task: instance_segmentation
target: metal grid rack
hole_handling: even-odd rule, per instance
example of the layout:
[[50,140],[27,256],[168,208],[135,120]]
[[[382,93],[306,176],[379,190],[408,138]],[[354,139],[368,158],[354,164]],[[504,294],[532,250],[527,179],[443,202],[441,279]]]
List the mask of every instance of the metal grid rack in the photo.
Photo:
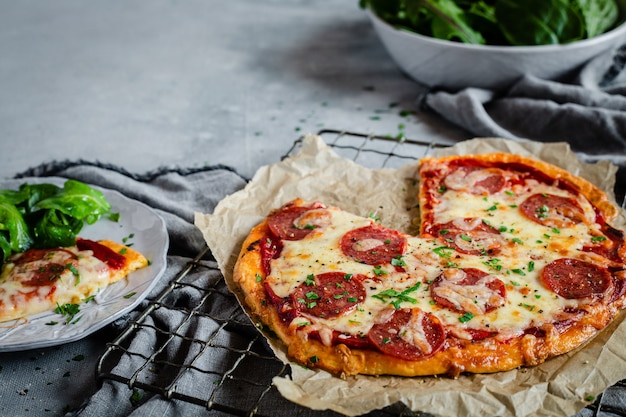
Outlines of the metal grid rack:
[[[146,396],[154,395],[188,402],[211,411],[211,415],[275,417],[277,409],[284,410],[284,416],[336,417],[341,415],[331,411],[313,411],[290,402],[282,397],[272,383],[272,377],[289,375],[289,368],[276,358],[260,334],[239,307],[235,298],[228,290],[215,261],[207,248],[190,261],[180,266],[180,270],[158,297],[150,301],[147,306],[106,349],[99,361],[96,372],[99,381],[112,380],[126,384],[130,391],[142,390]],[[372,168],[395,168],[428,154],[435,148],[447,146],[436,142],[370,135],[333,130],[323,130],[318,133],[332,149],[340,155]],[[626,416],[626,409],[614,406],[605,396],[626,397],[626,379],[610,388],[585,410],[585,417],[597,417]],[[401,404],[368,413],[366,417],[403,416],[429,416],[424,413],[410,411]],[[176,327],[163,325],[158,319],[161,314],[176,318]],[[153,347],[152,354],[147,355],[136,345],[148,339]],[[196,375],[213,380],[212,386],[199,386],[193,382]],[[298,139],[284,157],[290,156],[299,150],[302,140]],[[172,358],[169,351],[188,352],[184,356]],[[185,293],[185,307],[181,307],[175,300]],[[212,305],[231,305],[231,309],[211,309]],[[261,379],[249,375],[265,375]]]

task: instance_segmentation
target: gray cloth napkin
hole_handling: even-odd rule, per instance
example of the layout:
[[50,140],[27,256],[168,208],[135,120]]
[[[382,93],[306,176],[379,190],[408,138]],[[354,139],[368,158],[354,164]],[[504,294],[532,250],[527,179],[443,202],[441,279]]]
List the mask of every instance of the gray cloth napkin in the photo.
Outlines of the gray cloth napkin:
[[570,143],[574,151],[585,161],[609,160],[619,167],[618,177],[619,189],[615,189],[619,202],[623,198],[626,179],[626,73],[623,69],[626,62],[626,45],[595,58],[566,79],[555,81],[542,80],[532,76],[524,76],[505,91],[494,91],[470,87],[457,92],[451,92],[432,90],[424,94],[420,99],[423,105],[449,121],[463,128],[476,137],[500,137],[516,140],[532,140],[544,142],[564,141]]

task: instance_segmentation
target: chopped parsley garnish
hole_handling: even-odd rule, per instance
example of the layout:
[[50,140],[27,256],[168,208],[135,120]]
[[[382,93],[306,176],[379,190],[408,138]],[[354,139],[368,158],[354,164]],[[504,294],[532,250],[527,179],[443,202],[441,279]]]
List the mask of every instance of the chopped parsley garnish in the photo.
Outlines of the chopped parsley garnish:
[[138,406],[141,401],[143,397],[143,395],[137,388],[133,388],[133,390],[132,394],[129,399],[131,403],[134,407]]
[[370,213],[369,212],[368,217],[372,219],[377,223],[380,222],[380,217],[377,216],[376,213]]
[[386,270],[382,269],[383,268],[379,265],[378,265],[374,267],[374,273],[376,276],[380,276],[387,275],[388,273]]
[[548,217],[547,214],[549,210],[549,208],[545,205],[542,206],[537,208],[536,211],[536,217],[539,218],[546,218]]
[[467,322],[474,318],[474,315],[470,312],[465,312],[464,314],[460,316],[458,320],[462,323],[466,323]]
[[422,282],[418,282],[418,283],[411,287],[401,292],[394,289],[388,289],[381,292],[372,296],[372,297],[384,302],[390,301],[388,299],[394,299],[389,302],[395,309],[399,309],[402,302],[410,302],[414,304],[417,303],[417,300],[407,295],[417,290],[420,286]]
[[404,260],[402,255],[398,255],[391,260],[391,264],[394,266],[397,266],[402,267],[406,266],[406,262]]
[[312,291],[311,292],[307,292],[305,295],[306,298],[310,300],[319,299],[320,297],[316,292]]
[[68,303],[61,305],[57,303],[57,307],[54,309],[55,313],[60,314],[66,317],[65,324],[72,324],[77,323],[78,319],[74,320],[75,316],[80,312],[80,308],[79,304],[72,304]]
[[500,259],[496,258],[492,258],[482,263],[484,263],[487,266],[497,271],[499,271],[502,269],[502,265],[498,264],[500,263]]
[[80,276],[79,272],[76,268],[72,263],[68,263],[65,265],[65,269],[68,269],[76,278],[75,286],[76,284],[77,286],[80,282]]
[[436,254],[444,258],[449,258],[454,250],[454,248],[446,246],[442,246],[434,249],[433,250]]

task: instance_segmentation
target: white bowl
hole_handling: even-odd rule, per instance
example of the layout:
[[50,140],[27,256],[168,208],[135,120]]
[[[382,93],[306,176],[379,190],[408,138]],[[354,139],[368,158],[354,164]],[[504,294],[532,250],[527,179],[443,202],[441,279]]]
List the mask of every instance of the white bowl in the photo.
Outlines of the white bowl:
[[[626,22],[597,37],[560,45],[522,46],[501,46],[475,45],[437,39],[404,30],[395,29],[367,8],[366,12],[383,44],[393,59],[404,72],[423,85],[450,90],[457,90],[467,87],[477,87],[497,90],[508,86],[524,74],[530,74],[543,79],[554,80],[578,68],[592,58],[618,45],[626,39]],[[626,15],[626,0],[619,0],[620,15]]]

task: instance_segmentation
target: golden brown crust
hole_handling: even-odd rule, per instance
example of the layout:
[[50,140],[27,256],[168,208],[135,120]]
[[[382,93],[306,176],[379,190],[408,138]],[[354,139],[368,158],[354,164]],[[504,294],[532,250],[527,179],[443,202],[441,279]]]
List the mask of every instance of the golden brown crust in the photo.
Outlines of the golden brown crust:
[[[234,281],[242,291],[245,305],[253,318],[271,329],[286,347],[288,355],[299,363],[312,367],[318,367],[340,376],[363,374],[376,375],[423,376],[441,374],[456,376],[463,372],[478,373],[489,373],[513,369],[523,366],[535,366],[550,358],[563,354],[577,348],[594,336],[616,317],[624,303],[623,295],[618,299],[607,302],[598,301],[588,306],[585,314],[575,322],[559,329],[554,324],[544,324],[535,332],[522,332],[505,340],[491,338],[475,341],[462,340],[454,337],[447,337],[443,347],[431,356],[416,360],[406,360],[390,356],[372,348],[354,348],[342,343],[328,345],[315,338],[311,338],[295,331],[282,320],[273,302],[268,296],[263,283],[265,276],[262,265],[261,242],[269,234],[268,217],[250,231],[244,242],[234,269]],[[522,165],[541,172],[553,178],[568,182],[597,207],[608,222],[615,217],[618,212],[604,192],[588,181],[573,175],[558,167],[539,161],[517,155],[497,153],[484,155],[454,156],[435,159],[426,157],[420,165],[424,170],[454,161],[469,160],[475,162]],[[422,188],[420,192],[420,200],[424,202],[426,190]],[[297,206],[306,204],[301,200],[290,203]]]
[[122,255],[125,260],[124,267],[111,271],[109,283],[114,283],[126,277],[131,273],[148,265],[148,261],[143,254],[130,247],[111,240],[100,240],[97,242],[109,248],[114,252]]

